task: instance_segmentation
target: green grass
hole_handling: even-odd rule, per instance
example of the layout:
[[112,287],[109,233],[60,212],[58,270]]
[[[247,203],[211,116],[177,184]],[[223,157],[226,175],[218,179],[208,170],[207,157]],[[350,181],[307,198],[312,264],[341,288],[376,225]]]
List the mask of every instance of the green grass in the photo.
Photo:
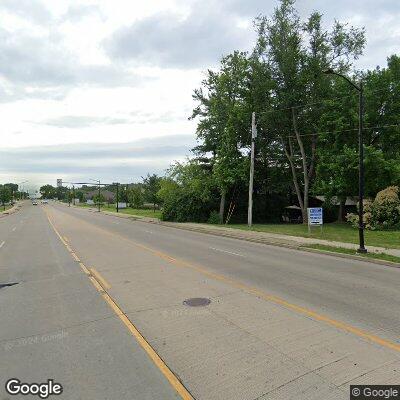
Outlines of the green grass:
[[3,205],[0,205],[0,212],[6,211],[14,206],[9,205],[5,205],[5,210]]
[[360,254],[355,251],[357,250],[350,249],[331,246],[318,244],[312,244],[310,245],[302,246],[302,247],[315,249],[320,250],[333,252],[345,254],[355,255],[372,259],[377,259],[396,263],[400,263],[400,257],[394,256],[388,254],[380,253],[372,253]]
[[[255,224],[251,230],[256,231],[304,237],[321,239],[358,244],[358,230],[354,228],[349,224],[343,223],[332,223],[323,225],[322,233],[319,227],[313,227],[310,235],[307,226],[300,224]],[[392,231],[373,231],[365,230],[365,239],[366,245],[400,249],[400,230]],[[236,229],[249,230],[248,226],[244,224],[233,224],[228,226]]]
[[[136,216],[145,217],[158,218],[158,220],[161,216],[161,211],[159,210],[155,210],[155,212],[151,209],[139,209],[127,208],[125,209],[120,209],[119,212],[122,213]],[[104,204],[106,205],[101,206],[101,210],[108,211],[116,212],[116,206],[114,205],[110,205]],[[90,205],[82,203],[83,204],[79,204],[79,206],[84,207],[97,208],[97,205],[93,204],[94,205]]]

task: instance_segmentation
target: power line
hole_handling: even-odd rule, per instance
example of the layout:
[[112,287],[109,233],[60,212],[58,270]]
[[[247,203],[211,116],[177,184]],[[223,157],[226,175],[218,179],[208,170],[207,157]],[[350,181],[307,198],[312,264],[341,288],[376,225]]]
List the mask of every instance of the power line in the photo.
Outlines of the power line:
[[[343,99],[351,97],[355,97],[359,95],[357,93],[353,93],[348,95],[342,96],[333,97],[328,99],[322,99],[318,101],[310,103],[306,103],[289,107],[272,109],[263,111],[257,113],[258,115],[262,115],[271,113],[276,112],[309,107],[321,104],[335,100]],[[379,89],[371,91],[365,91],[365,94],[373,94],[388,90],[385,88],[381,88],[383,89]]]
[[[332,131],[325,131],[312,133],[306,134],[300,134],[299,136],[303,137],[306,136],[311,136],[327,134],[342,133],[354,131],[358,131],[358,128],[351,128],[351,129]],[[363,130],[379,129],[395,127],[400,127],[400,124],[389,124],[387,125],[376,126],[370,127],[364,127]],[[287,137],[296,138],[296,136],[294,135],[290,135]]]

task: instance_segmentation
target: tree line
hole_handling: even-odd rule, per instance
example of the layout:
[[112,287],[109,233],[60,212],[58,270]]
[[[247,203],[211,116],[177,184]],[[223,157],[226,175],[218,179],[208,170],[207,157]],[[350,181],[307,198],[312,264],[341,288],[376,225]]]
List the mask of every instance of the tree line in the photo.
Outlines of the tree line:
[[0,202],[1,206],[5,209],[5,205],[13,203],[14,201],[19,199],[26,198],[28,194],[25,192],[19,191],[19,187],[18,184],[14,183],[7,183],[3,184],[0,184]]
[[[200,87],[193,91],[194,108],[190,118],[197,121],[197,145],[186,162],[177,162],[170,166],[163,177],[149,175],[141,182],[121,187],[120,199],[137,208],[147,202],[162,205],[162,218],[166,220],[224,222],[246,220],[251,138],[251,115],[255,111],[257,128],[253,206],[254,222],[278,222],[286,205],[298,205],[301,210],[303,222],[307,222],[307,208],[314,197],[322,194],[325,198],[324,208],[333,210],[331,199],[341,203],[336,218],[343,220],[346,198],[358,196],[358,92],[346,81],[322,72],[330,68],[356,82],[364,82],[365,194],[372,199],[384,188],[400,184],[400,56],[388,55],[386,66],[367,70],[357,70],[353,64],[362,56],[366,43],[365,30],[337,21],[327,29],[321,13],[315,11],[305,19],[301,19],[293,0],[280,0],[271,16],[258,16],[254,21],[256,39],[251,51],[237,50],[221,59],[218,68],[207,70]],[[110,185],[109,190],[114,191],[115,187]]]
[[[160,201],[158,194],[162,178],[155,174],[144,176],[141,182],[125,184],[118,183],[118,201],[127,203],[131,207],[136,208],[140,208],[147,204],[151,204],[154,210],[159,207]],[[56,187],[50,184],[42,185],[39,190],[42,198],[51,199],[56,199],[61,201],[72,202],[73,198],[77,199],[81,202],[87,201],[89,193],[94,193],[92,198],[95,203],[103,203],[107,201],[104,195],[104,190],[113,193],[113,198],[111,202],[115,202],[117,195],[117,183],[108,185],[102,186],[98,195],[98,185],[85,185],[74,187],[72,185]]]
[[249,168],[249,151],[251,144],[251,113],[256,112],[257,131],[255,164],[254,201],[255,219],[259,221],[274,221],[279,219],[284,206],[295,203],[301,208],[303,221],[307,221],[307,207],[312,196],[325,195],[327,208],[332,198],[339,199],[340,205],[338,219],[342,218],[346,197],[358,195],[358,93],[346,81],[323,73],[328,67],[356,82],[364,81],[365,109],[364,118],[366,195],[372,197],[384,187],[400,184],[400,58],[396,55],[389,55],[386,66],[364,71],[354,69],[354,62],[362,56],[366,41],[365,30],[337,21],[327,30],[320,12],[315,11],[304,20],[299,17],[294,0],[281,0],[271,16],[259,16],[254,21],[257,38],[252,51],[246,52],[238,50],[223,57],[217,70],[208,69],[200,87],[194,90],[193,97],[196,105],[190,118],[197,120],[197,145],[193,150],[193,156],[184,163],[176,163],[171,167],[162,181],[159,196],[164,203],[163,214],[165,219],[184,221],[203,221],[210,218],[222,222],[229,218],[244,219],[246,214]]

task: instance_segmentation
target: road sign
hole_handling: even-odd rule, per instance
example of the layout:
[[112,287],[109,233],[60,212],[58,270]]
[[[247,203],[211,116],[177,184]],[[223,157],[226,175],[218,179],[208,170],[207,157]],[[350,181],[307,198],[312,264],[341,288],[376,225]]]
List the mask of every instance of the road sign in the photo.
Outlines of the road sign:
[[323,209],[321,208],[309,208],[307,209],[308,217],[308,225],[312,226],[317,225],[323,225]]

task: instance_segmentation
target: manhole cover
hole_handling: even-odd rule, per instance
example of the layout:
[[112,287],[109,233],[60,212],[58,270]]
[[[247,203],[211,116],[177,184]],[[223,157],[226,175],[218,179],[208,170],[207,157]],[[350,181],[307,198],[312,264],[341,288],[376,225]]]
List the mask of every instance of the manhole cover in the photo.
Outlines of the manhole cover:
[[12,286],[17,284],[19,283],[15,282],[13,283],[0,283],[0,289],[6,287]]
[[184,300],[183,304],[189,306],[193,307],[197,307],[206,306],[210,304],[210,299],[206,298],[192,298]]

